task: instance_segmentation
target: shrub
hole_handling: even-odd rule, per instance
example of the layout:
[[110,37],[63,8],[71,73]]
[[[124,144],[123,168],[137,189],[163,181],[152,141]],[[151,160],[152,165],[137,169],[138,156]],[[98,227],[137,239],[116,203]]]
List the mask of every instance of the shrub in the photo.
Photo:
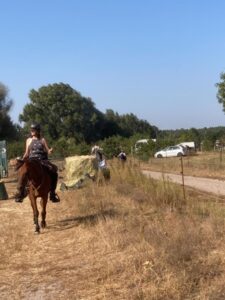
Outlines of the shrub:
[[25,145],[24,141],[20,141],[16,142],[11,142],[7,143],[7,158],[9,159],[22,156],[24,153],[25,149]]

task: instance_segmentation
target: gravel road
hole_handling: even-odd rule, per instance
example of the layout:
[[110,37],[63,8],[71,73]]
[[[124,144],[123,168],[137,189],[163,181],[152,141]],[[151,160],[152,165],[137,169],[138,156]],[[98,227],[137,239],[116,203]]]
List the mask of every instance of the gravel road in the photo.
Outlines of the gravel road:
[[[225,195],[225,181],[222,180],[205,178],[188,176],[184,176],[184,186],[188,186],[201,190],[205,192],[213,193],[221,196]],[[167,180],[171,181],[175,183],[182,184],[182,176],[168,173],[164,173],[146,170],[141,171],[147,176],[151,177],[155,179],[163,179],[163,175],[166,180]]]

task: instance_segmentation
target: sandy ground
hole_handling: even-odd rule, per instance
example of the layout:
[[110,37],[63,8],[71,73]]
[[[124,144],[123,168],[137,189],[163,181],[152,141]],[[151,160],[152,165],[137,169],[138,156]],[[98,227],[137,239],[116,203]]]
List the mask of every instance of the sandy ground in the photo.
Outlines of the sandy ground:
[[[184,182],[184,186],[188,186],[206,192],[216,194],[220,196],[221,196],[225,195],[225,181],[222,180],[205,178],[188,176],[183,176]],[[162,179],[168,180],[174,182],[174,183],[183,184],[182,176],[168,173],[164,173],[146,170],[143,170],[143,174],[152,178],[161,180]]]
[[[23,299],[28,300],[72,299],[87,300],[96,299],[89,295],[91,288],[85,288],[85,286],[92,285],[94,281],[85,282],[87,275],[86,265],[92,266],[96,254],[93,250],[87,258],[85,250],[90,239],[94,238],[94,229],[87,230],[83,223],[79,227],[81,217],[68,206],[68,202],[76,202],[76,192],[60,193],[61,203],[52,203],[50,200],[47,206],[47,228],[41,231],[39,235],[34,235],[32,209],[28,198],[24,199],[23,203],[16,203],[14,200],[14,193],[16,192],[17,174],[10,168],[8,178],[4,178],[4,182],[9,198],[10,199],[0,201],[0,242],[1,246],[0,273],[0,300],[19,300]],[[59,183],[63,180],[60,176]]]

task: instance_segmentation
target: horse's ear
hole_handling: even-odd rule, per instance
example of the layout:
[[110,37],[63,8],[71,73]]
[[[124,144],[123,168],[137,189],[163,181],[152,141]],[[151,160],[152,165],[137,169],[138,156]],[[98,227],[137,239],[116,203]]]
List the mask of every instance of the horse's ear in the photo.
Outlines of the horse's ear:
[[11,167],[15,167],[17,164],[17,159],[10,159],[9,164]]

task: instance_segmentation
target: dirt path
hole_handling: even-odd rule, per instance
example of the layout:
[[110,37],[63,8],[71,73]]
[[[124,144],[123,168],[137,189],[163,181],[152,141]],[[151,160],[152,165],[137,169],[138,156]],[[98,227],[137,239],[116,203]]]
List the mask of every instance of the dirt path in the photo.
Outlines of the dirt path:
[[[225,181],[222,180],[205,178],[188,176],[184,176],[184,185],[187,186],[195,188],[201,190],[205,192],[213,193],[221,196],[225,195]],[[146,170],[143,170],[143,174],[144,174],[155,179],[165,179],[171,181],[175,183],[182,184],[182,177],[183,176],[174,174],[158,172]]]
[[[23,300],[76,299],[78,300],[85,299],[89,300],[98,298],[89,295],[90,291],[94,291],[96,296],[98,294],[95,290],[96,283],[94,271],[90,271],[91,268],[97,268],[100,258],[104,256],[95,245],[96,239],[96,231],[95,227],[85,227],[82,222],[82,217],[76,207],[77,199],[79,191],[75,191],[59,194],[62,200],[60,203],[52,203],[49,201],[47,208],[47,228],[41,231],[39,235],[34,235],[32,209],[28,198],[24,199],[23,203],[15,203],[14,198],[17,181],[15,172],[10,170],[9,177],[4,179],[5,186],[9,197],[8,200],[0,201],[0,242],[1,246],[0,253],[0,299],[3,300]],[[89,243],[93,246],[90,253],[86,250],[90,248]],[[87,280],[87,275],[90,270],[89,280]],[[102,265],[106,265],[105,261]]]

